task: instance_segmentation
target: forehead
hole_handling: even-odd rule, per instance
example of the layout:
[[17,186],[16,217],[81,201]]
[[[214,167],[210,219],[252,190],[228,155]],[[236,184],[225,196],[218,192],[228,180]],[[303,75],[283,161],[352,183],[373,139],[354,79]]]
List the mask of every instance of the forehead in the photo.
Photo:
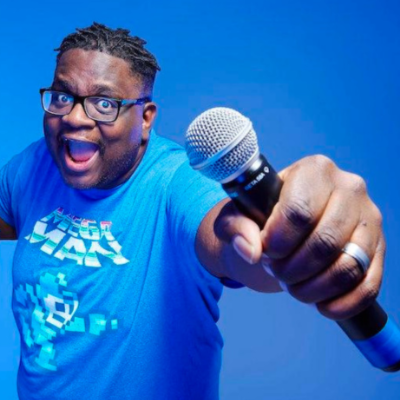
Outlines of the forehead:
[[132,98],[140,94],[142,85],[139,77],[133,74],[130,68],[130,64],[126,61],[120,58],[98,51],[78,49],[72,49],[65,52],[60,58],[55,71],[53,85],[62,88],[67,89],[77,95],[83,96],[101,94],[110,96]]

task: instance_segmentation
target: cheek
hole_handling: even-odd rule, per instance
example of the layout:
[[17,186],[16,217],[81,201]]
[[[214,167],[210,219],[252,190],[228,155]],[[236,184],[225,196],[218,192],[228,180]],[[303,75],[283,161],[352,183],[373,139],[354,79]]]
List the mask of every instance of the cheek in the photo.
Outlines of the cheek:
[[111,169],[115,172],[128,169],[135,163],[141,143],[141,130],[137,129],[132,129],[128,131],[119,131],[118,134],[111,132],[107,135],[108,139],[105,139],[104,142],[102,158],[104,162],[103,167],[109,171]]
[[59,129],[59,121],[54,118],[46,118],[46,115],[43,120],[43,126],[44,136],[46,143],[47,147],[49,151],[56,163],[57,163],[58,156],[57,155],[62,146],[60,141],[57,140],[57,133]]
[[118,129],[124,139],[126,143],[130,143],[135,146],[141,139],[143,128],[143,117],[141,107],[133,107],[125,114],[121,115],[117,121],[119,125]]
[[141,123],[129,124],[121,122],[112,126],[105,126],[101,127],[101,131],[102,137],[105,145],[109,144],[116,148],[133,147],[137,146],[137,144],[141,142],[142,131],[142,127]]
[[43,127],[45,136],[50,139],[51,138],[56,136],[56,134],[58,127],[59,123],[58,119],[52,118],[45,115],[43,119]]

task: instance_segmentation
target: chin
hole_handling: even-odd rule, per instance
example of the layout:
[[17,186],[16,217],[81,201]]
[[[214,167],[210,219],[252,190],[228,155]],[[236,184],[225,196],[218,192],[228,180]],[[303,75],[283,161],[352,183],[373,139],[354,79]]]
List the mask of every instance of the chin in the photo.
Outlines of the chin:
[[67,175],[62,173],[63,174],[61,174],[65,184],[70,187],[79,190],[86,190],[90,189],[99,188],[99,182],[92,180],[89,179],[85,177],[80,177]]

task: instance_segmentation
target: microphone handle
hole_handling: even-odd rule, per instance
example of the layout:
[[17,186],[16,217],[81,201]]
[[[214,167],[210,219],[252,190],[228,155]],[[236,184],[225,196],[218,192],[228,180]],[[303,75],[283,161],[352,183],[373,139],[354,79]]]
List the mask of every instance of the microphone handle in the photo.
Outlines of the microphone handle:
[[[336,322],[373,366],[387,372],[400,371],[400,330],[375,300],[369,307],[354,317]],[[231,198],[239,210],[252,219],[262,228],[279,198],[282,182],[276,172],[268,162],[264,156],[260,155],[249,168],[233,180],[221,185]]]

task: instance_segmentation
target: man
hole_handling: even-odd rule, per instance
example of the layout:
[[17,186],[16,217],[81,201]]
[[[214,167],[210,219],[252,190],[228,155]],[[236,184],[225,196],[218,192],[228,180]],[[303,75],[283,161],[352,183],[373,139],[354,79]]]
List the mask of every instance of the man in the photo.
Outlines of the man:
[[[159,68],[155,59],[144,47],[145,42],[121,29],[113,30],[96,23],[66,37],[58,50],[57,64],[51,88],[41,89],[45,139],[34,143],[10,161],[0,172],[0,239],[18,239],[14,263],[13,309],[22,339],[17,391],[21,399],[217,399],[222,340],[216,326],[222,282],[236,281],[258,291],[275,292],[283,288],[300,301],[316,304],[320,313],[334,320],[349,318],[366,308],[377,296],[381,282],[385,243],[382,234],[380,213],[369,198],[361,178],[338,169],[333,162],[321,156],[303,159],[281,172],[283,186],[280,199],[261,232],[257,224],[239,213],[217,185],[191,170],[182,149],[177,145],[156,135],[152,129],[157,109],[151,98],[154,79]],[[365,275],[354,258],[341,251],[347,243],[353,243],[372,261]]]

